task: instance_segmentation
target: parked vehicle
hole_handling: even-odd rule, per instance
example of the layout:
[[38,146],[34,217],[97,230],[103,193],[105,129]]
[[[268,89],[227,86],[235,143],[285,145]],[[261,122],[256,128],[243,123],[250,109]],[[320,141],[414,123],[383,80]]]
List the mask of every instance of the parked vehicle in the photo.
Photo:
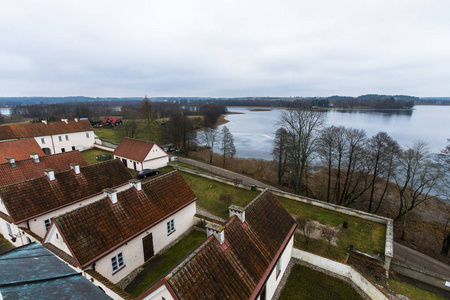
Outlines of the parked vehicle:
[[97,155],[96,158],[97,161],[103,161],[112,159],[112,155],[108,154],[108,155],[103,154],[101,155]]
[[178,157],[176,156],[171,156],[170,159],[170,161],[178,161]]
[[159,170],[155,169],[145,169],[143,170],[138,172],[137,177],[138,178],[146,178],[146,177],[154,175],[159,174]]

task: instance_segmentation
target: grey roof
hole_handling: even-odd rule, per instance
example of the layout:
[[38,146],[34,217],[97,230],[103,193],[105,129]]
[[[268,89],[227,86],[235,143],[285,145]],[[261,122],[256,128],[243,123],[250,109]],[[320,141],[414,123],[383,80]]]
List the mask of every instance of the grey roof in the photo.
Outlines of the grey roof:
[[0,295],[4,300],[13,299],[112,299],[85,278],[56,257],[50,252],[39,244],[32,243],[18,248],[13,249],[0,255]]

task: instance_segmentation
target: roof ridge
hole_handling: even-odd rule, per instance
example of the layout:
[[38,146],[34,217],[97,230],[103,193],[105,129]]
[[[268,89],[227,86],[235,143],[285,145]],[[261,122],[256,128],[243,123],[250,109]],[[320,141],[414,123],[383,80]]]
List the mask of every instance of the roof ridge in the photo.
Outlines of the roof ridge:
[[259,200],[259,198],[266,194],[266,193],[271,191],[269,190],[271,189],[267,188],[265,190],[261,192],[261,193],[245,206],[244,205],[244,209],[246,209],[253,205],[254,203],[255,202]]

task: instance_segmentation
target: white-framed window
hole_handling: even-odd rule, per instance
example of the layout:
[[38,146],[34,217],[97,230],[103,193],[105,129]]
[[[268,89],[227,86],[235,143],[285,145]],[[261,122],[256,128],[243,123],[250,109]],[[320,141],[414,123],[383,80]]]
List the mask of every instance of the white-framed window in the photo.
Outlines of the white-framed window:
[[168,235],[175,231],[174,219],[173,219],[168,222],[167,223],[167,233]]
[[65,135],[65,140],[68,141],[69,141],[69,136],[67,135]]
[[62,142],[63,141],[62,136],[58,136],[59,142]]
[[276,277],[277,279],[281,271],[281,255],[277,261],[276,266]]
[[45,144],[45,139],[43,138],[41,138],[41,144]]
[[119,270],[125,266],[124,261],[123,252],[121,252],[115,256],[111,258],[111,262],[112,270],[113,273]]
[[50,218],[45,220],[44,221],[45,230],[47,231],[51,223],[51,220],[53,219]]
[[9,223],[6,223],[7,228],[8,232],[9,235],[12,236],[12,231],[11,227]]
[[89,138],[90,137],[89,132],[86,132],[86,138]]

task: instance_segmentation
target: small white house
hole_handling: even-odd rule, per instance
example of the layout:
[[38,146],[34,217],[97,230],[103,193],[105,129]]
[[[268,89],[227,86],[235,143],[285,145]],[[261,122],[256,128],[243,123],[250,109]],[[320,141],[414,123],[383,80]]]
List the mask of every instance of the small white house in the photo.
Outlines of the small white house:
[[282,278],[291,258],[293,245],[294,233],[297,227],[297,223],[272,193],[266,190],[244,208],[233,206],[229,208],[230,218],[223,224],[207,224],[207,231],[208,238],[183,261],[173,268],[171,272],[137,298],[138,300],[184,299],[271,299]]
[[161,168],[167,166],[169,159],[169,155],[160,147],[156,144],[152,142],[145,141],[128,138],[124,138],[118,146],[113,152],[114,158],[119,158],[124,164],[128,168],[140,171],[144,169],[156,169]]
[[105,197],[101,200],[58,217],[54,219],[46,236],[43,241],[44,245],[51,244],[60,249],[75,260],[78,267],[84,271],[93,270],[114,283],[118,282],[153,256],[162,251],[181,237],[194,225],[194,216],[196,212],[196,196],[178,172],[174,171],[144,183],[137,180],[130,180],[130,188],[121,192],[111,189],[104,190]]

